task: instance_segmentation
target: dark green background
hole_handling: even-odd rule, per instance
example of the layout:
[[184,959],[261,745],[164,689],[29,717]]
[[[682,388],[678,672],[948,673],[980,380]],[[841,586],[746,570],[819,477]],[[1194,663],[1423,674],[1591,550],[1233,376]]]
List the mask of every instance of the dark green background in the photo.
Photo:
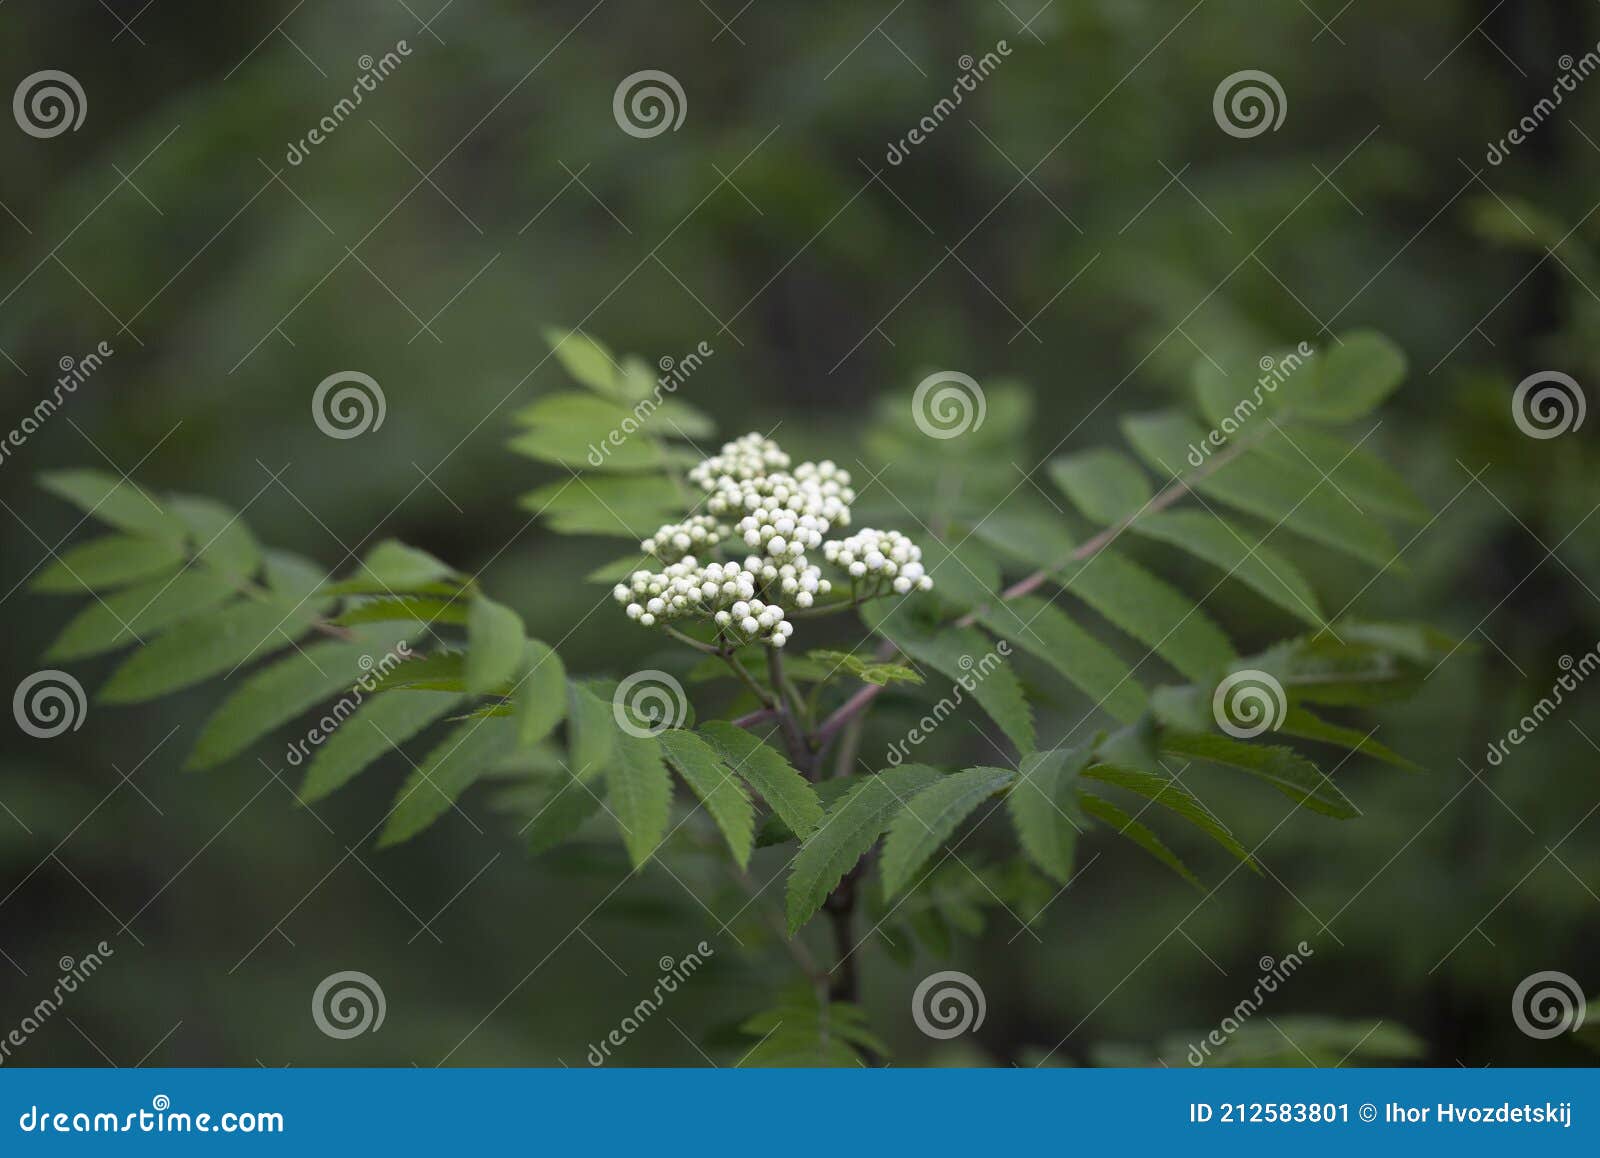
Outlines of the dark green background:
[[[362,545],[394,535],[474,570],[544,638],[559,639],[574,671],[623,674],[650,646],[580,579],[618,544],[551,539],[514,502],[550,472],[505,450],[509,411],[564,383],[538,332],[573,325],[652,361],[709,340],[716,352],[682,394],[733,433],[757,427],[847,462],[873,400],[943,366],[1031,383],[1038,408],[1026,473],[1070,432],[1070,449],[1114,441],[1116,416],[1176,398],[1197,355],[1256,351],[1376,325],[1407,349],[1413,373],[1371,439],[1440,514],[1357,605],[1368,616],[1427,618],[1470,642],[1429,679],[1418,702],[1380,714],[1382,740],[1429,766],[1421,778],[1354,761],[1340,779],[1366,816],[1343,824],[1303,814],[1272,835],[1260,879],[1238,872],[1207,902],[1126,844],[1094,842],[1101,859],[1046,915],[1036,944],[1003,913],[952,964],[980,978],[990,1003],[982,1032],[941,1047],[911,1025],[908,994],[933,963],[866,958],[866,1006],[902,1062],[1025,1063],[1065,1039],[1054,1059],[1082,1062],[1217,1023],[1254,984],[1258,961],[1308,939],[1316,953],[1265,1013],[1376,1019],[1419,1035],[1431,1065],[1584,1064],[1574,1040],[1532,1041],[1511,1024],[1511,990],[1530,972],[1559,968],[1600,992],[1600,688],[1586,688],[1498,769],[1482,754],[1600,635],[1597,423],[1550,442],[1523,438],[1510,421],[1511,388],[1537,369],[1600,383],[1600,285],[1588,272],[1600,231],[1600,81],[1589,81],[1499,167],[1483,155],[1600,36],[1594,4],[1100,0],[786,4],[771,0],[521,4],[492,0],[439,0],[209,4],[14,0],[0,8],[0,91],[43,67],[72,72],[89,97],[81,131],[37,141],[0,119],[0,426],[11,427],[48,391],[57,361],[109,341],[115,355],[0,469],[5,689],[26,676],[73,606],[22,586],[77,518],[29,482],[43,468],[116,464],[148,487],[213,494],[242,508],[262,539],[343,567]],[[715,962],[616,1057],[620,1064],[735,1062],[715,1031],[763,1006],[788,976],[781,951],[723,937],[695,895],[714,897],[710,866],[692,857],[624,879],[614,841],[532,863],[477,795],[421,840],[380,854],[366,837],[407,768],[399,759],[307,814],[272,775],[275,749],[204,776],[177,771],[215,687],[132,711],[93,706],[81,731],[46,743],[7,726],[0,769],[0,1032],[49,991],[56,960],[109,939],[116,957],[10,1064],[573,1064],[651,988],[658,959],[710,938]],[[389,400],[383,429],[347,443],[324,438],[309,419],[310,391],[332,371],[371,373]],[[389,999],[381,1033],[333,1042],[311,1024],[310,992],[338,968],[371,972]],[[1210,102],[1221,78],[1246,67],[1271,71],[1289,98],[1282,128],[1247,141],[1220,132]],[[610,102],[621,78],[646,67],[672,72],[688,95],[682,129],[643,141],[619,131]],[[355,82],[358,60],[404,38],[412,56],[301,166],[283,155]],[[902,166],[884,151],[1001,38],[1012,55]],[[1282,817],[1277,798],[1216,788],[1250,846]],[[1366,580],[1330,560],[1313,576],[1337,608]],[[1218,609],[1243,647],[1293,630]],[[1210,884],[1230,865],[1175,832],[1172,837]],[[976,736],[947,757],[985,758]],[[104,665],[73,667],[91,687]]]

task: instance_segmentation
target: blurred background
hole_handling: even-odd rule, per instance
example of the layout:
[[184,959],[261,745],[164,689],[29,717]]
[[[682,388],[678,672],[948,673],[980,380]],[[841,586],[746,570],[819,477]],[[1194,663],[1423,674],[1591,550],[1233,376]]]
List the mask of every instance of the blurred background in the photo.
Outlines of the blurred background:
[[[1339,778],[1365,815],[1347,823],[1301,814],[1271,834],[1256,878],[1177,831],[1169,837],[1215,892],[1206,899],[1126,843],[1090,843],[1096,863],[1024,936],[999,910],[947,961],[864,956],[864,1005],[900,1064],[1172,1064],[1252,990],[1262,958],[1315,949],[1236,1045],[1237,1058],[1285,1065],[1409,1057],[1429,1065],[1575,1065],[1594,1059],[1578,1038],[1530,1039],[1511,1020],[1511,993],[1528,974],[1559,969],[1600,993],[1600,687],[1584,687],[1497,768],[1483,754],[1600,636],[1600,460],[1591,423],[1549,441],[1524,437],[1510,418],[1513,387],[1537,370],[1600,383],[1600,79],[1578,79],[1551,113],[1532,112],[1600,41],[1595,5],[1355,0],[1007,0],[842,2],[383,0],[202,4],[168,0],[16,0],[0,9],[0,90],[48,68],[76,78],[88,107],[80,128],[43,139],[0,124],[0,426],[14,429],[91,350],[112,351],[0,465],[2,687],[15,688],[78,604],[25,589],[48,552],[91,533],[31,478],[64,465],[126,471],[148,488],[210,494],[244,510],[259,537],[341,569],[375,540],[395,536],[475,571],[584,673],[631,671],[651,646],[580,581],[624,544],[549,536],[515,501],[552,473],[506,450],[511,411],[568,383],[539,333],[572,326],[653,362],[708,344],[714,352],[680,394],[733,433],[771,428],[790,449],[854,462],[874,408],[937,366],[1028,384],[1035,402],[1021,473],[1053,450],[1117,442],[1117,417],[1182,397],[1197,356],[1269,350],[1370,325],[1404,346],[1412,371],[1369,442],[1408,477],[1435,516],[1353,609],[1368,617],[1427,619],[1465,642],[1408,704],[1379,713],[1381,739],[1429,769],[1414,777],[1356,759]],[[83,729],[46,743],[6,726],[0,776],[0,1031],[21,1020],[54,986],[58,962],[107,943],[115,954],[6,1065],[577,1065],[655,983],[658,959],[712,944],[711,963],[613,1057],[613,1065],[733,1064],[729,1030],[794,978],[786,955],[748,911],[729,935],[714,862],[693,852],[633,877],[610,837],[531,859],[483,792],[412,844],[377,853],[369,836],[409,766],[398,758],[310,811],[296,805],[274,748],[205,775],[178,770],[216,687],[130,710],[93,706]],[[919,1034],[907,1006],[917,980],[945,966],[970,971],[990,997],[983,1029],[949,1044]],[[343,968],[380,978],[389,1009],[381,1031],[341,1042],[318,1032],[307,1007],[319,980]],[[315,384],[348,368],[374,376],[388,399],[382,431],[346,442],[324,437],[308,414]],[[1283,125],[1248,139],[1221,132],[1211,102],[1222,79],[1245,68],[1270,72],[1286,93]],[[648,139],[621,132],[611,102],[621,79],[646,68],[671,73],[686,95],[682,126]],[[1004,41],[1009,54],[924,141],[888,156],[977,59]],[[1230,821],[1252,847],[1282,818],[1276,795],[1217,787]],[[398,61],[322,142],[293,149],[388,52]],[[1356,596],[1367,575],[1308,553],[1328,606]],[[1244,647],[1294,630],[1212,608]],[[950,731],[941,759],[986,759],[981,740]],[[1085,704],[1062,697],[1041,738],[1075,723]],[[1490,146],[1531,115],[1536,127],[1492,162]],[[73,670],[91,688],[110,666],[98,660]],[[752,866],[759,881],[783,867],[775,851]]]

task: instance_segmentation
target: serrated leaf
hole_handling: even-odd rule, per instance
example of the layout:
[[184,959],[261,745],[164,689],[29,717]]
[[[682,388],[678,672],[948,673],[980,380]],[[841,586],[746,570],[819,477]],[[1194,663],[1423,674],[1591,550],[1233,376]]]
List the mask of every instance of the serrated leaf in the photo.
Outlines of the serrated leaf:
[[1288,748],[1244,742],[1217,735],[1184,733],[1170,730],[1162,733],[1161,746],[1165,752],[1239,769],[1265,780],[1291,799],[1313,811],[1344,820],[1358,815],[1358,811],[1341,790],[1312,763]]
[[928,575],[935,581],[933,595],[940,603],[952,608],[963,610],[998,601],[1002,584],[1000,568],[986,547],[973,535],[953,544],[930,538],[922,541],[922,560]]
[[[1392,539],[1379,524],[1352,506],[1310,465],[1291,463],[1256,451],[1246,451],[1191,485],[1201,494],[1380,567],[1394,567],[1396,552]],[[1148,464],[1170,476],[1184,471],[1206,434],[1188,418],[1170,412],[1130,416],[1122,423],[1128,439]]]
[[1053,569],[1067,560],[1077,544],[1070,533],[1060,512],[1042,502],[1019,493],[1009,497],[996,509],[982,512],[971,526],[971,532],[996,551],[1037,568]]
[[536,855],[555,847],[570,838],[592,816],[600,810],[601,802],[592,789],[567,772],[530,819],[523,832],[529,851]]
[[1403,477],[1386,463],[1363,448],[1319,429],[1299,426],[1277,430],[1260,444],[1261,454],[1296,464],[1307,464],[1329,476],[1329,483],[1369,514],[1401,519],[1414,523],[1427,523],[1431,514]]
[[1217,567],[1297,617],[1319,628],[1325,624],[1315,591],[1290,561],[1212,512],[1198,510],[1160,512],[1143,516],[1131,526],[1133,532],[1180,548]]
[[592,394],[562,393],[546,396],[516,413],[516,420],[528,427],[508,443],[513,450],[528,457],[577,469],[601,469],[609,471],[651,470],[663,465],[661,446],[644,432],[662,426],[647,414],[642,421],[633,408]]
[[[300,794],[305,803],[316,802],[344,785],[367,766],[451,711],[463,698],[457,693],[432,691],[381,693],[364,701],[347,719],[326,718],[317,725],[319,739]],[[297,759],[291,748],[290,764],[298,765],[304,757]]]
[[754,789],[797,835],[804,838],[816,829],[823,816],[821,803],[811,785],[781,754],[750,733],[728,722],[714,721],[699,727],[698,733],[720,751],[732,770]]
[[889,639],[918,662],[933,668],[971,694],[1022,753],[1034,750],[1033,719],[1016,676],[983,634],[972,628],[943,627],[933,631],[917,621],[898,603],[888,610],[879,604],[867,604],[860,613],[868,628]]
[[882,836],[907,799],[941,778],[937,770],[923,765],[909,764],[880,771],[862,779],[830,807],[818,829],[805,841],[794,859],[787,887],[787,923],[791,936],[817,912],[828,896],[845,876]]
[[1029,754],[1020,762],[1017,782],[1007,796],[1006,803],[1024,853],[1043,871],[1063,885],[1071,878],[1076,842],[1082,827],[1076,808],[1076,782],[1093,753],[1094,743],[1071,748],[1058,748]]
[[1115,551],[1103,550],[1090,558],[1070,564],[1053,577],[1063,588],[1084,601],[1111,622],[1158,653],[1184,675],[1201,682],[1216,678],[1238,656],[1217,624],[1188,597]]
[[586,781],[601,775],[612,765],[617,749],[617,740],[622,734],[617,726],[611,701],[601,698],[585,685],[569,680],[568,687],[569,713],[569,754],[573,774]]
[[1326,721],[1301,706],[1290,706],[1286,712],[1278,729],[1280,733],[1330,744],[1361,753],[1407,771],[1416,772],[1423,771],[1418,765],[1395,752],[1366,733]]
[[522,620],[516,612],[477,593],[471,600],[468,611],[468,646],[464,674],[467,691],[474,694],[486,694],[495,690],[510,680],[522,660],[526,641]]
[[978,767],[945,776],[908,799],[902,811],[891,822],[884,844],[881,861],[885,899],[892,898],[914,882],[913,876],[955,830],[982,802],[1010,784],[1017,774],[1009,769]]
[[922,684],[923,676],[902,664],[867,659],[851,653],[827,650],[816,650],[809,653],[807,657],[828,666],[833,670],[843,669],[864,682],[882,687],[896,682]]
[[528,748],[544,739],[566,715],[567,703],[565,670],[559,656],[545,644],[537,640],[528,640],[524,650],[521,682],[515,692],[519,745]]
[[1314,368],[1310,390],[1295,393],[1294,410],[1297,416],[1313,420],[1337,423],[1353,421],[1371,412],[1403,383],[1407,370],[1407,360],[1402,350],[1384,335],[1371,331],[1358,331],[1345,336],[1341,342],[1328,348],[1320,355]]
[[668,759],[703,804],[725,838],[736,862],[742,868],[747,866],[752,850],[754,831],[754,809],[744,785],[723,762],[718,751],[693,733],[680,729],[667,729],[657,736]]
[[1056,485],[1085,516],[1096,523],[1107,525],[1118,523],[1138,513],[1154,497],[1150,481],[1138,465],[1121,452],[1105,448],[1096,448],[1054,458],[1049,465],[1049,474]]
[[1112,802],[1085,792],[1079,792],[1079,802],[1084,812],[1100,820],[1156,858],[1198,889],[1204,888],[1199,879],[1159,838],[1154,832]]
[[296,600],[287,592],[265,600],[242,602],[184,621],[125,660],[100,690],[98,699],[108,703],[132,703],[155,698],[232,670],[288,644],[305,633],[329,607],[326,601],[303,596]]
[[409,624],[402,629],[366,628],[354,642],[330,641],[295,650],[282,659],[248,677],[218,708],[207,721],[184,767],[190,770],[209,769],[239,754],[259,738],[337,692],[346,691],[346,700],[355,700],[348,690],[368,679],[373,669],[386,667],[398,644],[411,638],[421,625]]
[[978,615],[979,624],[1050,665],[1118,720],[1131,721],[1140,717],[1147,707],[1145,692],[1122,659],[1071,620],[1064,611],[1039,596],[1027,596],[986,608]]
[[329,585],[325,590],[326,594],[347,595],[384,595],[419,594],[448,596],[454,593],[459,576],[455,570],[429,553],[393,540],[384,540],[368,552],[358,569],[346,580]]
[[464,692],[465,688],[464,674],[466,657],[460,652],[442,651],[409,660],[381,676],[373,691],[386,691],[400,689],[411,689],[433,691]]
[[[563,534],[605,535],[640,540],[654,533],[662,524],[677,519],[685,509],[685,500],[668,477],[654,474],[613,476],[599,475],[577,475],[550,483],[521,497],[517,504],[544,520],[554,530]],[[629,571],[651,566],[649,561],[637,556],[639,560]]]
[[494,770],[495,766],[516,750],[517,724],[507,717],[467,721],[459,725],[431,750],[402,785],[377,844],[385,848],[405,841],[424,830],[453,806],[467,788]]
[[619,733],[616,739],[618,758],[613,761],[606,774],[607,793],[610,809],[618,824],[632,864],[636,870],[649,859],[664,838],[670,817],[671,781],[660,744],[655,737]]
[[1199,828],[1253,871],[1259,872],[1259,868],[1247,849],[1214,817],[1194,795],[1171,778],[1153,774],[1137,769],[1107,764],[1094,764],[1084,770],[1083,775],[1135,793],[1177,814]]
[[73,504],[100,521],[132,534],[175,541],[183,539],[183,525],[146,492],[130,479],[92,470],[65,470],[40,474],[38,481],[43,489]]
[[44,593],[79,593],[111,589],[174,571],[186,558],[181,546],[177,541],[116,534],[102,537],[60,553],[30,584],[32,590]]
[[234,580],[246,580],[253,576],[262,563],[262,551],[239,513],[224,505],[208,498],[187,496],[172,496],[168,507],[189,531],[196,562]]
[[615,397],[619,390],[618,374],[615,361],[603,344],[577,330],[565,331],[555,328],[545,328],[543,335],[553,354],[574,380],[608,397]]
[[362,600],[336,617],[333,622],[347,626],[363,624],[391,622],[419,622],[425,624],[464,624],[467,620],[467,600],[413,596],[402,596],[397,598],[383,597]]
[[151,639],[172,625],[202,614],[222,604],[239,592],[233,583],[212,571],[191,567],[174,576],[150,580],[99,599],[82,609],[52,642],[45,658],[53,660],[71,660],[129,647],[142,640]]

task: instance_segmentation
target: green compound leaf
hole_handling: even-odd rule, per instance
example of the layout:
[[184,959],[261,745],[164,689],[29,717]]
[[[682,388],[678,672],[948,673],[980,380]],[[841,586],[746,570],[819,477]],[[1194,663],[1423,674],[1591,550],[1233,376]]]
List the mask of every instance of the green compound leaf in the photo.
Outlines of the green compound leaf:
[[31,589],[38,592],[73,594],[111,589],[159,575],[167,575],[183,563],[186,557],[181,544],[169,539],[156,539],[116,534],[106,536],[72,548],[59,555],[32,580]]
[[1160,839],[1155,833],[1112,802],[1086,792],[1080,792],[1079,801],[1084,812],[1100,820],[1153,856],[1197,888],[1203,888],[1199,879]]
[[394,649],[414,636],[420,625],[410,624],[401,629],[368,628],[358,633],[355,642],[329,641],[295,651],[246,679],[220,706],[205,724],[185,767],[191,770],[207,770],[239,754],[256,740],[342,689],[354,700],[350,690],[368,678],[374,669],[401,662]]
[[794,832],[803,839],[817,828],[823,818],[823,809],[815,791],[802,774],[775,750],[750,733],[727,722],[715,721],[700,726],[698,733],[718,749],[729,766],[753,788]]
[[972,695],[1022,753],[1033,750],[1035,739],[1031,713],[1016,676],[1000,655],[1008,644],[997,650],[982,633],[972,628],[945,627],[931,630],[917,621],[900,605],[888,610],[874,603],[862,607],[861,616],[868,628],[892,641],[915,660],[930,667],[954,682],[963,693]]
[[516,612],[479,594],[474,594],[468,609],[468,647],[464,674],[467,692],[474,694],[485,694],[495,691],[511,679],[523,657],[526,640],[522,620]]
[[641,867],[657,849],[665,835],[670,817],[671,781],[660,743],[653,737],[619,733],[616,738],[617,756],[606,773],[607,795],[610,809],[622,833],[623,841],[635,869]]
[[913,876],[966,818],[985,800],[1009,785],[1017,776],[1012,770],[978,767],[944,777],[912,796],[898,816],[891,822],[884,845],[882,863],[885,899],[890,899],[914,883]]
[[1171,778],[1153,774],[1136,769],[1107,764],[1096,764],[1084,770],[1083,775],[1135,793],[1177,814],[1200,829],[1248,867],[1259,873],[1259,868],[1249,853],[1194,795]]
[[402,785],[377,844],[387,848],[412,838],[452,808],[461,795],[516,750],[516,722],[504,717],[471,719],[457,726],[431,751]]
[[[349,715],[337,709],[317,722],[310,736],[315,752],[299,795],[305,803],[314,803],[342,787],[369,765],[450,712],[463,700],[459,694],[439,691],[384,692],[365,700]],[[289,761],[296,766],[304,760],[304,752],[298,747],[291,747]]]
[[670,729],[659,734],[658,739],[671,765],[675,767],[721,831],[736,862],[742,869],[748,865],[754,838],[754,807],[743,784],[724,763],[719,751],[691,732],[679,729]]
[[1115,524],[1138,513],[1153,498],[1153,491],[1147,475],[1130,457],[1114,449],[1097,448],[1059,457],[1051,461],[1049,468],[1051,478],[1072,503],[1090,520],[1105,525]]
[[67,470],[41,473],[37,479],[43,489],[77,506],[86,513],[111,526],[134,535],[177,541],[184,537],[184,526],[132,480],[93,470]]
[[787,924],[791,936],[813,916],[840,881],[874,845],[909,798],[941,777],[938,771],[927,766],[913,764],[889,768],[862,779],[830,807],[820,826],[804,843],[795,858],[787,889]]
[[1308,809],[1339,819],[1348,819],[1360,813],[1335,784],[1312,763],[1288,748],[1248,743],[1217,735],[1186,733],[1168,730],[1162,733],[1160,744],[1164,752],[1238,769],[1260,778]]
[[1071,878],[1077,840],[1083,826],[1076,802],[1077,781],[1092,756],[1094,743],[1031,753],[1021,761],[1017,783],[1007,795],[1006,803],[1024,853],[1044,872],[1063,885]]
[[208,612],[239,593],[233,583],[212,571],[191,567],[174,576],[153,579],[96,600],[77,614],[54,640],[46,654],[48,660],[72,660],[130,647],[140,640],[149,640],[176,624]]

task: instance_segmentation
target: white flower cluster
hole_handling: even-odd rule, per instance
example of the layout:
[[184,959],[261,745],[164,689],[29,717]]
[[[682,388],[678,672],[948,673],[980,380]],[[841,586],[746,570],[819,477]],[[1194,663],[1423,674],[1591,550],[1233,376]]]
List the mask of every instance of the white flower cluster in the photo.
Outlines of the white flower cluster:
[[[826,560],[845,569],[855,581],[870,577],[885,580],[898,593],[931,589],[918,548],[897,532],[862,531],[843,540],[825,541],[832,528],[849,526],[854,495],[849,473],[830,461],[800,463],[790,472],[791,458],[773,441],[753,432],[729,443],[689,471],[688,479],[706,493],[708,514],[661,526],[640,548],[668,565],[661,572],[638,571],[613,591],[628,615],[646,627],[684,617],[711,617],[723,635],[737,644],[757,640],[781,648],[794,630],[778,600],[806,609],[833,587],[805,554],[820,547]],[[738,537],[752,552],[741,562],[699,563],[696,557]]]
[[690,555],[656,573],[641,569],[633,573],[628,583],[619,583],[612,592],[629,617],[646,627],[687,617],[711,614],[720,628],[745,642],[757,640],[781,647],[793,630],[781,607],[755,599],[758,581],[755,573],[734,563],[712,563],[702,566]]
[[712,516],[691,516],[680,523],[662,525],[653,536],[642,541],[640,545],[642,551],[670,564],[692,553],[698,554],[717,546],[728,535],[728,528]]
[[905,594],[913,590],[929,590],[933,585],[921,561],[921,549],[899,532],[866,528],[848,538],[828,542],[824,548],[824,559],[845,569],[852,579],[875,578],[888,578],[895,593]]

